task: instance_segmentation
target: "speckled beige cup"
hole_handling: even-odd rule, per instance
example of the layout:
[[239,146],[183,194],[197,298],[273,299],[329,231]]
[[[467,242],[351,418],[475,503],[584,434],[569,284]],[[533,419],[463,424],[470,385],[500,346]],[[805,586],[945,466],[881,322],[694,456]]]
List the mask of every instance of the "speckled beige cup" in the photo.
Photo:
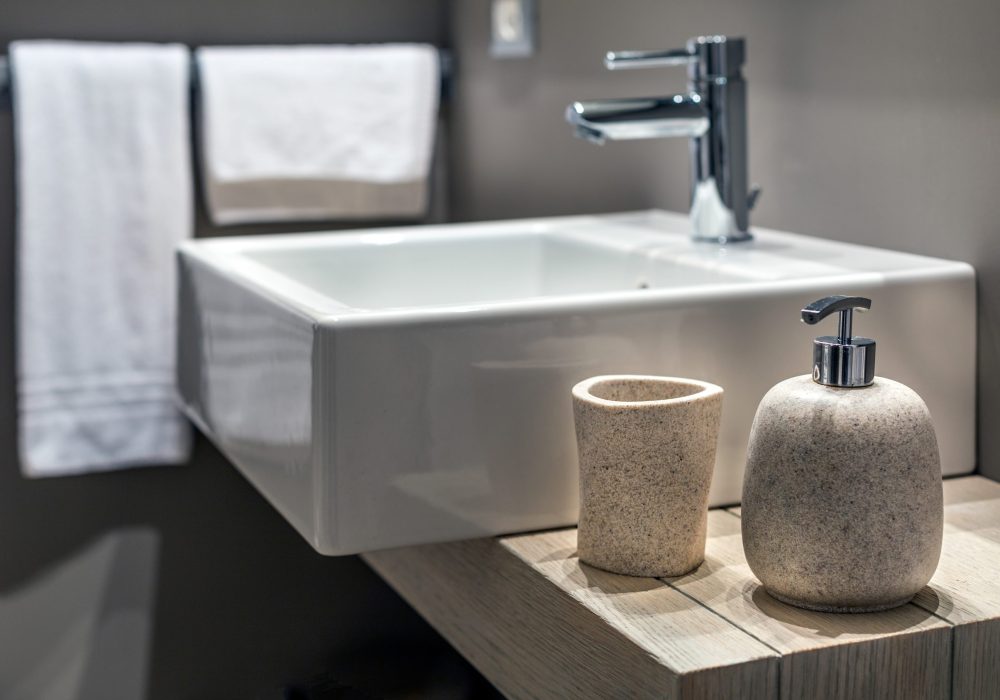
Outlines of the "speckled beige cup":
[[691,379],[638,375],[609,375],[590,378],[577,384],[572,391],[580,470],[580,513],[577,551],[581,562],[616,573],[649,577],[677,576],[688,572],[704,561],[708,496],[715,460],[723,393],[719,386]]

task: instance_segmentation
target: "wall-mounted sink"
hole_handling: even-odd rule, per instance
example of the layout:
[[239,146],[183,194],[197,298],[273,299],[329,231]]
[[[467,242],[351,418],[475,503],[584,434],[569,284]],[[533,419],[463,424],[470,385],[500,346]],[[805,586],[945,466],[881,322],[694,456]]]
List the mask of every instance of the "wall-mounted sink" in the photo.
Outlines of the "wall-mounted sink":
[[650,373],[697,377],[727,389],[712,504],[738,502],[749,426],[760,397],[778,380],[810,370],[812,328],[792,323],[803,304],[830,293],[850,293],[873,298],[873,312],[856,323],[855,333],[878,337],[879,373],[909,384],[925,398],[936,421],[945,473],[965,473],[974,468],[975,293],[973,268],[965,264],[758,229],[755,242],[725,247],[689,241],[687,216],[656,212],[404,228],[356,232],[214,239],[184,243],[180,252],[179,390],[186,412],[319,552],[334,554],[567,525],[577,517],[576,467],[570,389],[579,379],[601,373]]

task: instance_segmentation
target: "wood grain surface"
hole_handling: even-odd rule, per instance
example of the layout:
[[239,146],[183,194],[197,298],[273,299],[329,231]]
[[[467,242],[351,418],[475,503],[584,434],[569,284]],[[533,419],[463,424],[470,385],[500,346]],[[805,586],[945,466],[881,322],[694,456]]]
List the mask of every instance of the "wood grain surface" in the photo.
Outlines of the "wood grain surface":
[[366,554],[363,558],[506,695],[519,698],[559,697],[600,698],[621,696],[659,698],[775,697],[778,655],[717,615],[661,581],[615,575],[580,565],[575,555],[576,530],[561,530],[538,535],[421,546]]
[[929,585],[915,597],[914,603],[953,624],[953,697],[959,700],[1000,700],[1000,484],[981,476],[947,479],[944,484],[945,502],[945,526],[941,561]]
[[811,611],[788,605],[769,596],[751,572],[743,554],[739,517],[724,511],[711,511],[706,563],[692,575],[670,580],[671,585],[695,598],[781,654],[780,698],[838,699],[859,698],[946,698],[950,695],[951,625],[926,610],[911,603],[888,611],[863,614],[836,614]]
[[1000,485],[982,477],[964,477],[945,481],[945,537],[941,563],[931,582],[910,605],[877,614],[841,615],[801,610],[770,598],[753,576],[743,556],[738,509],[711,511],[705,564],[686,576],[662,580],[618,576],[580,564],[576,556],[576,529],[406,548],[366,554],[364,558],[499,689],[512,698],[602,697],[839,699],[856,698],[923,698],[1000,699]]

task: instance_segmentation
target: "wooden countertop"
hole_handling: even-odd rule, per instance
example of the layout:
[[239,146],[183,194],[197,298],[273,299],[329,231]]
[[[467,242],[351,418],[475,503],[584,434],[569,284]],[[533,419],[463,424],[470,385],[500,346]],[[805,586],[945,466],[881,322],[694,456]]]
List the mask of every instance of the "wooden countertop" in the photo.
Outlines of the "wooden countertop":
[[1000,483],[974,476],[945,480],[945,530],[942,557],[934,578],[912,603],[888,612],[854,615],[804,611],[769,598],[752,574],[743,556],[738,509],[710,511],[706,562],[690,575],[669,579],[646,579],[615,575],[580,564],[575,554],[576,529],[396,549],[366,554],[363,558],[505,694],[511,697],[806,698],[1000,698]]

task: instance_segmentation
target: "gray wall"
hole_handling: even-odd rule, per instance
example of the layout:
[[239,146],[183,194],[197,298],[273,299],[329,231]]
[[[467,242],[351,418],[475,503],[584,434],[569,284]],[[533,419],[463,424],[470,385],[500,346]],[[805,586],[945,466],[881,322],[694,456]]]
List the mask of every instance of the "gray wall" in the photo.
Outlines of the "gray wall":
[[[199,440],[190,465],[29,482],[20,477],[16,461],[14,346],[14,256],[13,165],[10,110],[0,106],[0,465],[0,607],[6,616],[16,601],[32,599],[31,591],[64,579],[80,557],[110,535],[141,527],[159,544],[149,677],[150,698],[280,698],[282,684],[321,677],[381,693],[422,682],[421,677],[460,678],[466,670],[438,636],[357,558],[319,557],[211,446]],[[443,0],[232,0],[224,3],[190,0],[10,0],[0,13],[0,45],[19,38],[180,41],[188,43],[307,42],[413,40],[440,43],[446,40],[447,8]],[[0,656],[7,657],[40,631],[37,619],[30,625],[0,627]],[[200,235],[218,234],[201,219]],[[6,664],[3,681],[10,682],[11,671]]]
[[573,139],[561,116],[566,105],[574,99],[661,94],[684,89],[684,70],[675,68],[607,73],[600,60],[608,48],[679,48],[688,37],[708,33],[743,35],[748,39],[749,131],[751,178],[765,189],[753,219],[757,225],[968,261],[976,266],[979,277],[980,340],[980,464],[983,472],[1000,479],[1000,432],[991,427],[1000,415],[1000,372],[996,369],[1000,336],[1000,148],[1000,46],[995,35],[1000,22],[1000,4],[992,0],[880,0],[806,1],[672,0],[540,0],[540,51],[531,59],[497,61],[488,57],[488,0],[460,0],[451,4],[452,33],[461,72],[452,111],[453,216],[458,220],[608,211],[655,207],[686,211],[688,190],[687,147],[681,140],[613,143],[601,148]]

